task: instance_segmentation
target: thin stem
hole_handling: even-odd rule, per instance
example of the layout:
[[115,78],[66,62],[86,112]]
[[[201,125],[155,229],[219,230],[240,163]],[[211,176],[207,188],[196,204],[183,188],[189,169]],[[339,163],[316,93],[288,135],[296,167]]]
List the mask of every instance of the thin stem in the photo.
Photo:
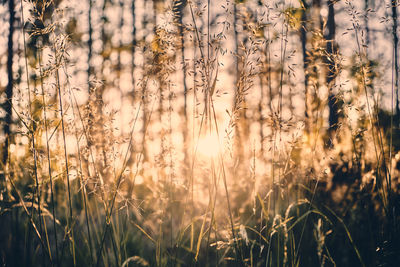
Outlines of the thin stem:
[[42,54],[41,47],[39,47],[38,59],[39,59],[40,82],[42,96],[43,106],[43,112],[45,128],[46,145],[46,149],[48,165],[48,172],[50,180],[50,188],[52,208],[52,217],[54,231],[54,235],[56,252],[56,265],[59,266],[59,253],[57,237],[56,219],[55,206],[53,185],[53,181],[51,163],[50,150],[48,133],[48,129],[46,101],[45,93],[44,88],[44,84],[43,80],[44,76],[42,68]]
[[[69,219],[67,222],[68,233],[70,233],[70,239],[72,247],[73,264],[76,266],[75,249],[75,245],[74,238],[73,229],[71,226],[71,224],[73,220],[72,203],[70,183],[69,169],[67,149],[65,133],[64,118],[62,98],[60,82],[59,73],[58,67],[55,72],[56,77],[57,89],[59,101],[59,108],[61,119],[62,134],[64,151],[65,166],[67,182],[67,190],[69,210]],[[54,48],[55,59],[57,62],[57,50],[54,43],[53,49]]]
[[[23,40],[24,56],[24,61],[26,77],[28,93],[28,98],[29,112],[32,128],[28,128],[31,136],[32,144],[32,151],[34,162],[34,170],[35,184],[37,195],[38,214],[39,224],[39,233],[41,236],[42,232],[42,226],[41,203],[41,196],[39,186],[39,182],[37,170],[38,170],[37,161],[37,154],[35,140],[34,128],[35,122],[32,115],[32,104],[30,90],[29,74],[28,65],[27,53],[26,42],[25,29],[24,24],[25,26],[24,12],[23,5],[23,1],[21,0],[20,3],[21,16],[20,18],[21,20]],[[44,250],[45,251],[43,242],[41,242],[42,246],[42,253],[44,257]],[[34,202],[34,196],[32,199],[32,209]],[[43,259],[43,266],[44,264],[44,258]],[[31,215],[33,216],[33,211]]]

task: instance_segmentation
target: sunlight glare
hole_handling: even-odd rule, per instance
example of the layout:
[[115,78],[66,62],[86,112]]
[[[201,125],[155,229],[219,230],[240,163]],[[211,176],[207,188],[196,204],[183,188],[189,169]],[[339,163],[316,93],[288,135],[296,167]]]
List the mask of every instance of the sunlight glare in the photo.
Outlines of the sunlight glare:
[[199,154],[205,157],[215,158],[218,154],[220,150],[220,143],[216,134],[208,134],[205,136],[201,137],[199,141],[198,142],[198,150]]

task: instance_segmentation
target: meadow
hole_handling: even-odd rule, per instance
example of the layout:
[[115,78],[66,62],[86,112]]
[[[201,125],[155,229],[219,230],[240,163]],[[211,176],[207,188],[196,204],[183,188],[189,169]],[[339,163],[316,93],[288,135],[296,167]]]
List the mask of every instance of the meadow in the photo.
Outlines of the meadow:
[[357,266],[400,266],[400,128],[398,0],[372,0],[99,0],[4,0],[0,7],[0,266],[263,266],[268,267]]

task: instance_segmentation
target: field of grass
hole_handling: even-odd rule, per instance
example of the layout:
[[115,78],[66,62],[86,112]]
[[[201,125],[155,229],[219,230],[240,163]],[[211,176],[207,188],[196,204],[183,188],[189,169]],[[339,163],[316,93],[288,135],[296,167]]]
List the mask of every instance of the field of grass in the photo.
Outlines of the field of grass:
[[0,153],[0,266],[270,266],[307,267],[318,266],[400,266],[400,124],[397,1],[276,0],[272,1],[242,0],[207,1],[165,0],[76,1],[58,0],[5,0],[0,6]]

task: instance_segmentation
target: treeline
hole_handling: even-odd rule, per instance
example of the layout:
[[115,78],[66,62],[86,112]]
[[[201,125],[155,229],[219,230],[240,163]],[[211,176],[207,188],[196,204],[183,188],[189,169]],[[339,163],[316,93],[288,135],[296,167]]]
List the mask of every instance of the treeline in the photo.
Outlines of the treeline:
[[59,0],[22,1],[6,0],[0,10],[3,30],[0,34],[1,143],[0,194],[0,262],[6,266],[38,265],[151,266],[239,265],[244,266],[391,266],[397,262],[399,253],[398,235],[400,122],[397,2],[316,0],[283,1],[237,0],[216,1],[146,0],[63,1]]

